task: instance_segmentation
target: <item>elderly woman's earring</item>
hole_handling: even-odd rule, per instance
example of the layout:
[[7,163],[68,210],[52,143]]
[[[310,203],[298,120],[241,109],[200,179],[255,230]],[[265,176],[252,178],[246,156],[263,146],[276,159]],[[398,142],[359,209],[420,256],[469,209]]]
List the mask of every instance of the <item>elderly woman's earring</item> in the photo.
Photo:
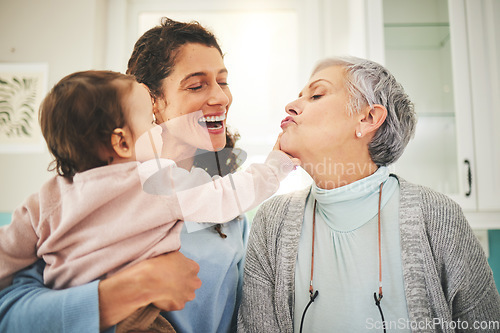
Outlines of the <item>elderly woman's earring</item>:
[[362,133],[361,132],[357,132],[356,135],[359,139],[362,135]]

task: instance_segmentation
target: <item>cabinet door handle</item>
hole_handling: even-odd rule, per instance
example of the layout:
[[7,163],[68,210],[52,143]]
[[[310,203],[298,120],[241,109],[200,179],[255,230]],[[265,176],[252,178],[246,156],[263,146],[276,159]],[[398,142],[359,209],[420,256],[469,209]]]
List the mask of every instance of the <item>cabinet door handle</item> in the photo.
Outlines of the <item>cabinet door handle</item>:
[[464,164],[466,164],[467,168],[467,176],[468,186],[468,190],[465,194],[466,197],[468,197],[471,195],[472,187],[472,181],[471,166],[470,161],[467,159],[464,160]]

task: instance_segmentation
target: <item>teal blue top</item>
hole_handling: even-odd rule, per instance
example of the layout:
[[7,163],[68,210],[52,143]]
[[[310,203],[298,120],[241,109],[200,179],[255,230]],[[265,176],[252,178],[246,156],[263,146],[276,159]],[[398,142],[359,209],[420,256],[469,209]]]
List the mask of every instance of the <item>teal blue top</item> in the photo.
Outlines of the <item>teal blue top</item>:
[[240,217],[222,225],[222,232],[228,236],[222,239],[212,227],[189,231],[190,222],[186,222],[181,233],[181,252],[187,257],[198,263],[200,267],[198,275],[202,282],[202,286],[196,291],[196,296],[194,300],[186,303],[183,310],[163,313],[177,332],[188,333],[210,332],[219,333],[236,332],[237,311],[240,301],[244,258],[248,231],[246,218]]
[[295,301],[294,324],[295,332],[299,332],[302,315],[309,300],[309,289],[311,270],[312,225],[313,203],[317,200],[313,288],[320,293],[305,315],[303,332],[361,332],[382,329],[382,320],[373,296],[374,292],[378,293],[379,281],[378,242],[378,208],[380,183],[384,183],[381,202],[381,230],[383,298],[381,304],[386,323],[399,332],[411,332],[406,328],[408,319],[402,272],[399,230],[399,184],[396,178],[390,177],[387,167],[380,167],[374,174],[353,183],[329,191],[313,186],[307,199],[297,261],[295,279]]

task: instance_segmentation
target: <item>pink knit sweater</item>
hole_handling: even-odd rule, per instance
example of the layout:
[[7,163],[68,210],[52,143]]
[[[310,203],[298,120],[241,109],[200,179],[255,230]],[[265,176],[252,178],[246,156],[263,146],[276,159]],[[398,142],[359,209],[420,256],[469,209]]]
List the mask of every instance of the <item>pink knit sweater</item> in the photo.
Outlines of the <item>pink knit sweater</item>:
[[[71,182],[60,176],[56,176],[43,185],[39,193],[32,195],[13,214],[11,224],[0,228],[0,288],[8,285],[14,273],[41,258],[47,263],[43,277],[47,286],[57,289],[83,284],[96,279],[105,277],[139,261],[167,252],[179,249],[182,220],[223,223],[256,206],[276,192],[280,182],[295,166],[283,152],[273,151],[264,164],[254,164],[245,170],[223,177],[211,177],[200,169],[194,169],[190,172],[177,168],[171,160],[160,160],[162,178],[158,178],[158,160],[142,163],[132,162],[101,167],[77,174]],[[158,194],[147,194],[140,184],[149,181],[148,192]]]

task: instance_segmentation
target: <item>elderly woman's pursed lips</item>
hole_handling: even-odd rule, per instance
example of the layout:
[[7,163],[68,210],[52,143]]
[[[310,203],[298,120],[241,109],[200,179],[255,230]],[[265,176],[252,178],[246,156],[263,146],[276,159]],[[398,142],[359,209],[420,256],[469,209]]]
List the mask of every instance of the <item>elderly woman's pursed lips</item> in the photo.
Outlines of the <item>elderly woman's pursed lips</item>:
[[294,117],[289,116],[287,117],[281,121],[281,128],[283,129],[292,123],[293,123],[297,124],[296,123],[293,118]]

